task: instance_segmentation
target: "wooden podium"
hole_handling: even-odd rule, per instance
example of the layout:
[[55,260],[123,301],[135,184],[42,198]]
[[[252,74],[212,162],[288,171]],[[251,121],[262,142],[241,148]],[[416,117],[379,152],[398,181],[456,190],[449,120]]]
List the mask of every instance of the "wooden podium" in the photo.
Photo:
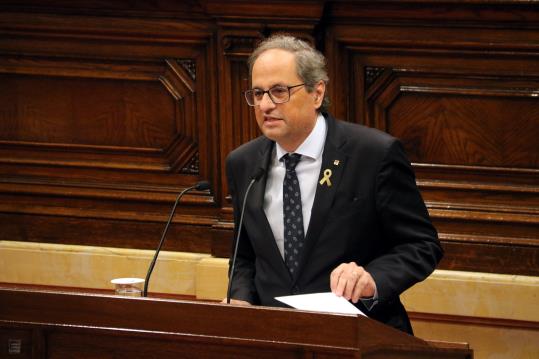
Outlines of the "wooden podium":
[[0,286],[0,320],[1,358],[230,358],[282,359],[289,358],[473,358],[472,351],[465,346],[448,343],[431,343],[405,334],[363,316],[316,313],[288,309],[261,307],[242,307],[215,303],[148,298],[132,298],[109,295],[54,291]]

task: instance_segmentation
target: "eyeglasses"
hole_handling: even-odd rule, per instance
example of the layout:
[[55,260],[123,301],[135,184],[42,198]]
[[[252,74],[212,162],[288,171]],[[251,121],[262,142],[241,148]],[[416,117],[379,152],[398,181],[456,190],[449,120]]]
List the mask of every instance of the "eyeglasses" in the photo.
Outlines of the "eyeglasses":
[[290,90],[297,87],[306,85],[304,83],[292,86],[287,86],[277,85],[265,91],[257,88],[245,91],[244,94],[246,100],[249,106],[257,106],[261,103],[263,98],[266,93],[268,93],[269,97],[274,104],[287,103],[290,99],[291,94]]

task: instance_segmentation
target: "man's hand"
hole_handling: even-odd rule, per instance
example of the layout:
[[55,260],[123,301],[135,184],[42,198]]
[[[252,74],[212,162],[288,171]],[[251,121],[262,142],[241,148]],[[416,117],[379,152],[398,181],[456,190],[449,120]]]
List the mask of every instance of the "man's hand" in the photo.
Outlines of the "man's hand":
[[[230,300],[230,304],[245,306],[251,306],[252,304],[246,301],[234,299],[231,298]],[[224,298],[220,303],[227,304],[227,298]]]
[[350,300],[354,303],[357,303],[360,298],[369,298],[375,295],[376,285],[372,277],[363,267],[359,266],[354,262],[349,263],[344,263],[335,268],[330,275],[330,287],[332,292],[338,296],[341,296],[348,300]]

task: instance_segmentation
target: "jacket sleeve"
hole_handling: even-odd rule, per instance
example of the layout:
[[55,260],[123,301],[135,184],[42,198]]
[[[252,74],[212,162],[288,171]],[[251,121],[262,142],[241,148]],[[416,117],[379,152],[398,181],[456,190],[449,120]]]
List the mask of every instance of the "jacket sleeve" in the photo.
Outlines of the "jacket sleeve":
[[416,283],[423,280],[432,272],[443,255],[443,251],[438,239],[437,231],[432,224],[426,207],[417,187],[413,170],[399,141],[394,140],[390,145],[377,173],[375,190],[376,196],[376,209],[382,230],[383,238],[386,248],[385,253],[372,261],[366,267],[376,282],[379,300],[382,303],[397,296]]

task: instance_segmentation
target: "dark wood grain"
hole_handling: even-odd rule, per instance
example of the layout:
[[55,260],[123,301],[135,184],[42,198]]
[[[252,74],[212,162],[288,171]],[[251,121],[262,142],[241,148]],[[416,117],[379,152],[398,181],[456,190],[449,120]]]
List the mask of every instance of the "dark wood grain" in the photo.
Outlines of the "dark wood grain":
[[537,276],[539,251],[539,8],[525,0],[427,0],[337,1],[309,0],[260,3],[244,0],[106,2],[93,0],[3,1],[0,5],[0,228],[0,239],[142,248],[154,248],[176,194],[200,180],[211,181],[210,193],[194,192],[183,199],[171,229],[167,249],[195,251],[227,258],[231,249],[232,215],[224,168],[225,157],[231,150],[260,134],[251,111],[240,93],[250,87],[246,59],[260,40],[276,32],[287,32],[313,43],[327,56],[330,81],[331,112],[338,117],[385,131],[401,139],[416,172],[418,184],[447,252],[440,268]]
[[337,113],[355,122],[378,128],[400,138],[416,170],[418,184],[440,235],[446,254],[439,267],[449,269],[504,273],[537,275],[539,234],[539,183],[538,146],[539,103],[537,96],[539,74],[537,45],[539,34],[533,21],[538,15],[537,9],[524,3],[508,2],[494,7],[486,1],[456,1],[442,5],[427,1],[383,2],[352,1],[332,3],[329,9],[331,22],[326,36],[326,49],[330,50],[329,66],[332,76],[345,90],[330,88],[332,95],[339,100],[335,107]]
[[[1,286],[0,291],[0,339],[17,338],[24,342],[24,351],[33,351],[34,357],[67,358],[75,357],[96,358],[125,356],[138,357],[160,357],[245,358],[254,357],[269,358],[273,357],[296,358],[359,357],[426,358],[430,357],[459,358],[471,358],[473,352],[465,347],[453,345],[433,345],[362,316],[326,314],[283,309],[259,307],[241,307],[214,303],[152,298],[128,298],[111,295],[55,291]],[[33,342],[36,337],[31,331],[37,331],[45,340],[45,345]]]

